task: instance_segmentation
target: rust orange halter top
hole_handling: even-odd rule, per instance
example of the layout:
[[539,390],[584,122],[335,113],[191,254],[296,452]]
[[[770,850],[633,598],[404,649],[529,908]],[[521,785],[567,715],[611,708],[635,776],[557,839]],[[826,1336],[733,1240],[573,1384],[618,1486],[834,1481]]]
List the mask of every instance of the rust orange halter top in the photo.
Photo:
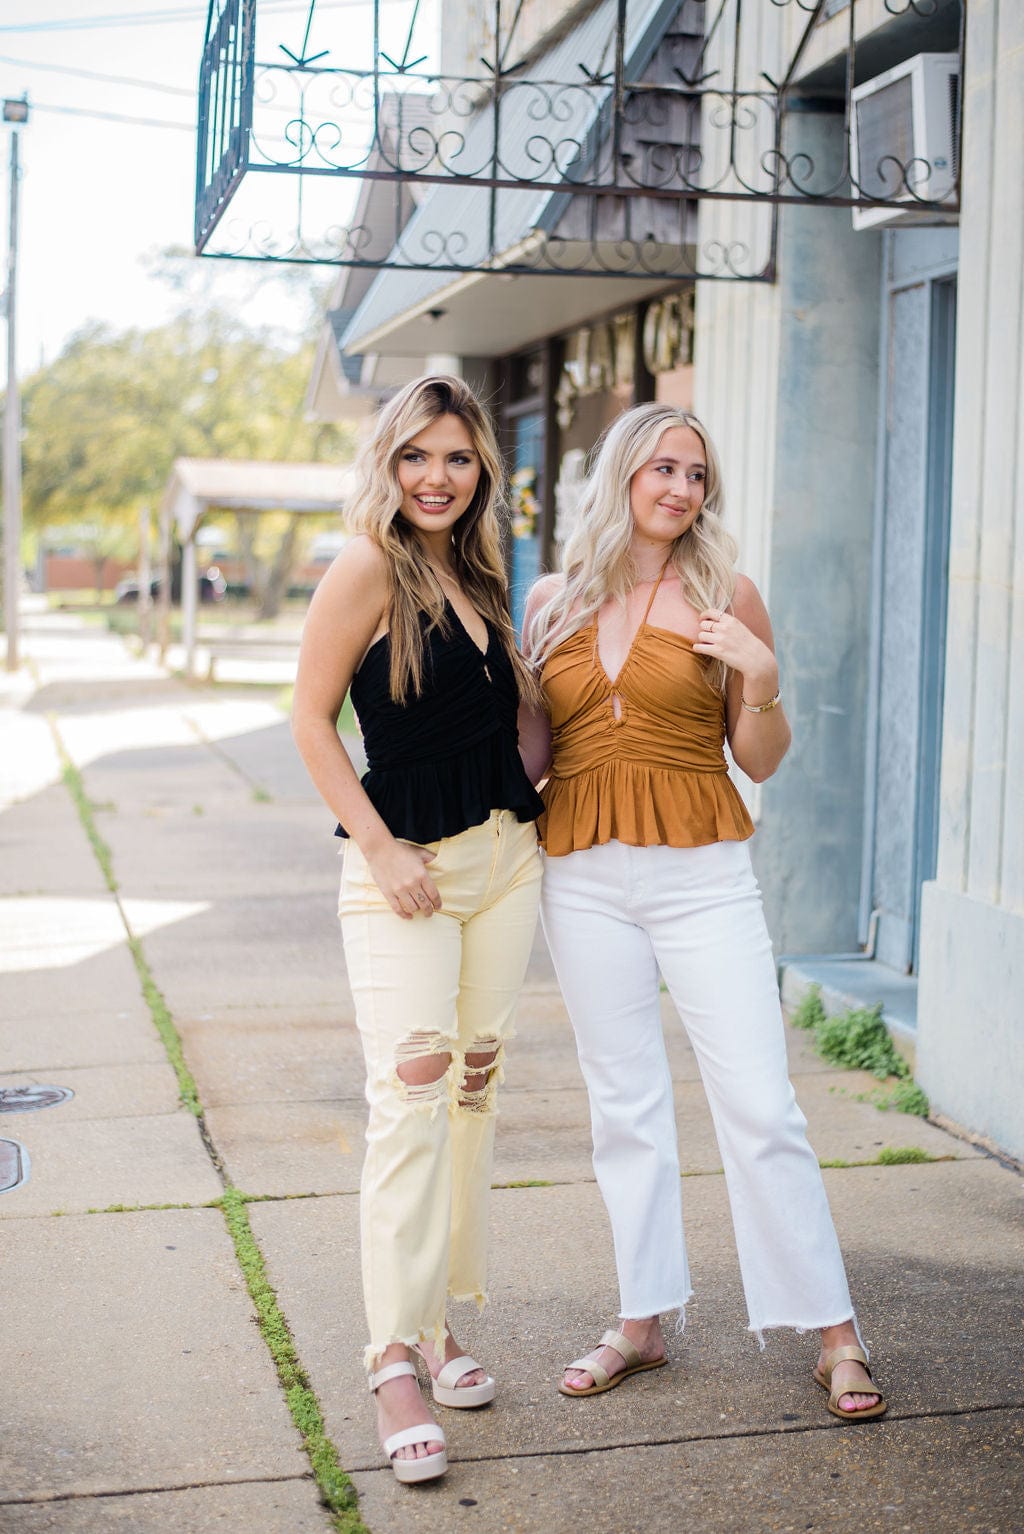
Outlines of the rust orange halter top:
[[632,644],[614,682],[609,679],[599,658],[597,617],[561,642],[547,659],[540,677],[552,727],[552,769],[542,796],[546,808],[537,825],[548,856],[559,856],[615,840],[634,846],[665,845],[684,847],[749,838],[754,828],[742,799],[729,778],[725,752],[725,700],[705,681],[705,663],[685,636],[647,623],[660,580],[654,586]]

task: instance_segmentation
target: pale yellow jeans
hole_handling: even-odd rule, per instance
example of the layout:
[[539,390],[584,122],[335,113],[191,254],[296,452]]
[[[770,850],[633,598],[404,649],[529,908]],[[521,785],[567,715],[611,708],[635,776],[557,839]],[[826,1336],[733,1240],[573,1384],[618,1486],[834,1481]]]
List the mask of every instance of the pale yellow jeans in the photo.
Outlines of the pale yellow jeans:
[[[395,915],[369,874],[365,858],[355,843],[346,844],[339,908],[348,974],[366,1063],[369,1119],[361,1189],[362,1276],[370,1339],[364,1362],[371,1369],[389,1343],[445,1342],[447,1298],[485,1303],[488,1212],[498,1082],[535,933],[541,873],[535,825],[519,822],[510,811],[494,811],[487,822],[427,847],[437,855],[428,867],[444,902],[439,913],[404,920]],[[399,1064],[431,1054],[451,1054],[451,1063],[440,1080],[412,1086],[398,1075]],[[465,1054],[494,1055],[483,1089],[467,1091]]]

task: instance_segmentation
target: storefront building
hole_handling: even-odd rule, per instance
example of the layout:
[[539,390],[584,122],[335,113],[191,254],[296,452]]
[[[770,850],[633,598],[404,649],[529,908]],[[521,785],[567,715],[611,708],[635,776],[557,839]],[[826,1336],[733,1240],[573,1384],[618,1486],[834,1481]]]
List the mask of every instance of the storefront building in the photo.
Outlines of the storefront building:
[[[778,775],[762,788],[741,784],[759,826],[754,855],[787,980],[815,980],[849,1001],[884,1000],[889,1021],[915,1034],[919,1076],[937,1112],[1024,1158],[1024,1017],[1019,982],[1024,943],[1024,583],[1024,453],[1020,437],[1024,187],[1016,170],[1024,95],[1024,11],[1001,0],[826,0],[814,7],[768,0],[708,6],[693,0],[524,0],[507,35],[491,36],[489,15],[442,7],[442,76],[423,162],[431,172],[453,141],[477,179],[430,174],[384,262],[336,316],[331,339],[346,375],[362,382],[423,367],[461,371],[495,407],[513,475],[514,506],[508,553],[515,611],[570,527],[584,461],[603,427],[627,404],[658,397],[693,406],[713,433],[725,464],[727,519],[774,620],[795,749]],[[575,99],[588,86],[631,80],[610,109]],[[490,77],[460,80],[483,57]]]

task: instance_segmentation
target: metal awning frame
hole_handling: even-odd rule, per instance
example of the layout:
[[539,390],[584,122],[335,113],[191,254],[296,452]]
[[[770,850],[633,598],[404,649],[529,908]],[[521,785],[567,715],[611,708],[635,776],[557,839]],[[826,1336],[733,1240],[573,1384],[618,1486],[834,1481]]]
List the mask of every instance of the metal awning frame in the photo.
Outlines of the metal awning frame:
[[[210,0],[200,85],[195,241],[198,254],[374,269],[392,268],[457,273],[484,269],[519,275],[722,277],[732,281],[773,279],[779,206],[790,204],[836,207],[904,207],[948,217],[959,208],[959,193],[936,204],[918,196],[922,165],[885,163],[894,190],[886,199],[861,196],[850,175],[851,96],[857,63],[857,0],[849,0],[843,97],[808,101],[801,93],[799,74],[817,28],[841,10],[834,0],[678,0],[657,12],[701,14],[704,30],[696,56],[673,84],[641,78],[651,55],[650,37],[628,36],[629,0],[607,0],[614,13],[610,68],[596,70],[580,61],[578,80],[534,78],[528,71],[537,58],[510,59],[523,0],[503,31],[502,0],[492,0],[494,51],[476,76],[417,72],[416,4],[400,62],[385,53],[381,43],[382,0],[373,0],[374,36],[372,67],[337,69],[306,52],[317,1],[312,0],[300,54],[280,45],[290,62],[259,63],[256,54],[257,0]],[[458,260],[458,231],[431,230],[409,249],[399,223],[387,258],[360,254],[370,235],[359,227],[327,231],[310,242],[301,233],[302,186],[323,178],[471,188],[486,193],[490,236],[486,253]],[[744,272],[698,251],[667,270],[662,245],[630,231],[629,206],[692,202],[695,198],[771,209],[770,253],[762,270]],[[211,240],[247,175],[298,177],[299,235],[289,246],[263,234],[211,249]],[[495,239],[499,197],[528,191],[564,207],[566,198],[580,199],[590,213],[590,252],[560,264],[558,240],[536,223],[508,250]],[[781,77],[744,75],[743,4],[801,13],[805,20]],[[805,153],[786,155],[783,134],[788,112],[810,108],[844,113],[845,163],[829,177]],[[437,135],[419,121],[408,134],[381,133],[381,101],[411,88],[432,92],[442,108]],[[284,127],[284,152],[270,152],[257,122],[260,101],[290,90],[296,107]],[[503,141],[503,119],[525,92],[538,104],[537,131],[525,145]],[[315,104],[326,95],[345,108],[355,105],[366,113],[366,135],[351,138]],[[639,157],[634,148],[645,127],[654,133],[661,122],[700,124],[699,141],[647,142]],[[600,212],[613,198],[623,205],[627,237],[612,243],[597,236]],[[939,0],[881,0],[889,17],[926,20],[937,11]],[[464,135],[442,127],[454,111],[473,121]],[[744,133],[756,135],[753,159],[746,158]],[[557,129],[570,117],[577,132],[558,138]],[[959,47],[963,58],[965,0],[961,0]]]

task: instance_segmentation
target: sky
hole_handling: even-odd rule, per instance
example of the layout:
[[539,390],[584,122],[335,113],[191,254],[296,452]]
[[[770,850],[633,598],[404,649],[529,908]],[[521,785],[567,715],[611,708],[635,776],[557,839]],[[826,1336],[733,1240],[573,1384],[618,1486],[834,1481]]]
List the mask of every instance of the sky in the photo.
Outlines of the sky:
[[[117,329],[157,326],[179,309],[182,298],[152,270],[161,250],[192,247],[198,74],[207,14],[206,0],[0,0],[0,96],[29,96],[31,119],[19,134],[20,188],[17,329],[19,373],[24,376],[52,359],[81,326],[97,319]],[[202,259],[190,275],[190,291],[215,296],[296,339],[308,322],[310,289],[331,279],[330,268],[308,268],[308,281],[281,282],[269,265]],[[327,62],[347,61],[368,31],[372,11],[366,0],[317,0],[307,51],[332,50]],[[309,0],[257,0],[261,47],[289,46],[300,54],[310,8]],[[9,129],[0,126],[3,246],[5,254],[9,179]],[[410,14],[415,0],[387,0],[395,23]]]

